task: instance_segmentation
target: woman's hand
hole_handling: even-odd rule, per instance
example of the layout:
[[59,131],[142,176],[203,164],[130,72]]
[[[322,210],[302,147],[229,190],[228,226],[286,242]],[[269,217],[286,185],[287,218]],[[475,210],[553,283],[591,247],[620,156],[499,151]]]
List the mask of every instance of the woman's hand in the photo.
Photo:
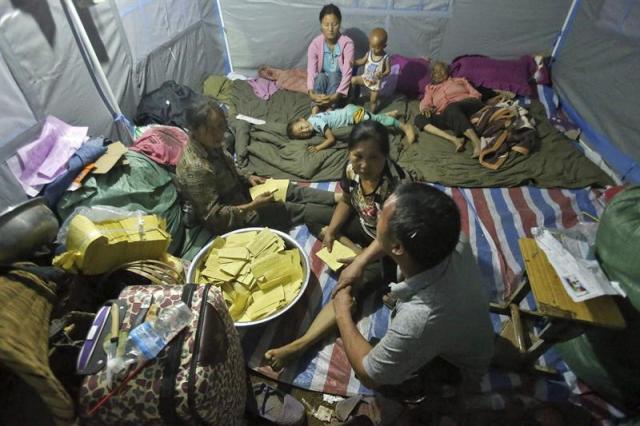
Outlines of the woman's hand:
[[346,287],[349,287],[360,282],[362,279],[364,270],[364,266],[358,262],[356,257],[353,262],[348,265],[341,273],[339,277],[338,283],[332,292],[332,298],[341,290]]
[[253,201],[252,203],[255,208],[260,207],[267,204],[275,202],[274,196],[272,193],[268,192],[264,192],[256,197]]
[[327,248],[328,252],[331,253],[335,239],[335,235],[334,233],[327,230],[324,231],[324,236],[323,241],[322,243],[323,247]]
[[266,182],[266,179],[262,177],[254,175],[252,175],[248,177],[249,184],[252,186],[256,186],[262,184]]

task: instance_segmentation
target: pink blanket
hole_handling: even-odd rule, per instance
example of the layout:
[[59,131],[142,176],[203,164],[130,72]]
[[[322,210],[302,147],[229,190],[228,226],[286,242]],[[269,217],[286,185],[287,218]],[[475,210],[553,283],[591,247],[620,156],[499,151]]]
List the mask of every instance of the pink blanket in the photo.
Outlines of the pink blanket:
[[296,92],[307,93],[306,78],[307,75],[306,70],[298,68],[290,69],[279,69],[274,67],[263,65],[258,71],[258,75],[263,78],[270,80],[275,81],[279,88]]

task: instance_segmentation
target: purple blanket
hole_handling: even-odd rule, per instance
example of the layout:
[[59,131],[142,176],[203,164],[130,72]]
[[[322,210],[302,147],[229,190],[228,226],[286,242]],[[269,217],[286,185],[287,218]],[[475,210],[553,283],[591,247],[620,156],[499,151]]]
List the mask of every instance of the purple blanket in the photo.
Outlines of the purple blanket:
[[534,93],[530,80],[536,70],[536,65],[534,60],[530,55],[523,56],[516,60],[501,60],[479,55],[465,55],[454,59],[451,64],[450,74],[454,77],[464,77],[475,86],[482,86],[494,89],[510,91],[523,96],[529,96]]

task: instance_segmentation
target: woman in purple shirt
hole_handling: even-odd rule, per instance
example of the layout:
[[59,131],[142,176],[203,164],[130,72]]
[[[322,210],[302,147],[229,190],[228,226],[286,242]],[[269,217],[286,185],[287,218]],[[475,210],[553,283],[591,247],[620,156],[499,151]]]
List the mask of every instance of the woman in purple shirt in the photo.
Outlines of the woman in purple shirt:
[[341,17],[340,9],[332,3],[321,8],[319,17],[322,34],[313,39],[308,48],[307,77],[307,87],[309,95],[313,103],[312,115],[332,107],[343,98],[347,96],[351,81],[352,73],[351,63],[354,57],[354,44],[350,38],[340,33]]

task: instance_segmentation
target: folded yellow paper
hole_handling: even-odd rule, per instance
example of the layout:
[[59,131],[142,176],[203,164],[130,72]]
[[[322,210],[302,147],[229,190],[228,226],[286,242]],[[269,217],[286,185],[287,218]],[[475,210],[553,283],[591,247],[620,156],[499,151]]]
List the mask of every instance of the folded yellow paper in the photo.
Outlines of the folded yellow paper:
[[315,255],[328,265],[331,270],[336,271],[345,265],[337,260],[340,259],[346,259],[354,257],[358,254],[355,251],[336,240],[333,245],[331,253],[328,251],[326,247],[318,251]]
[[273,232],[267,229],[256,232],[249,232],[251,239],[239,233],[233,234],[225,239],[220,238],[214,243],[215,248],[211,249],[207,258],[199,271],[198,283],[212,283],[220,286],[229,307],[229,311],[234,321],[241,322],[253,321],[269,315],[289,304],[299,293],[303,277],[301,258],[298,249],[285,250],[284,240]]
[[275,201],[281,202],[285,202],[289,183],[289,179],[270,179],[272,178],[266,180],[266,182],[262,184],[254,186],[249,189],[250,191],[251,198],[254,199],[258,196],[264,193],[273,193]]

